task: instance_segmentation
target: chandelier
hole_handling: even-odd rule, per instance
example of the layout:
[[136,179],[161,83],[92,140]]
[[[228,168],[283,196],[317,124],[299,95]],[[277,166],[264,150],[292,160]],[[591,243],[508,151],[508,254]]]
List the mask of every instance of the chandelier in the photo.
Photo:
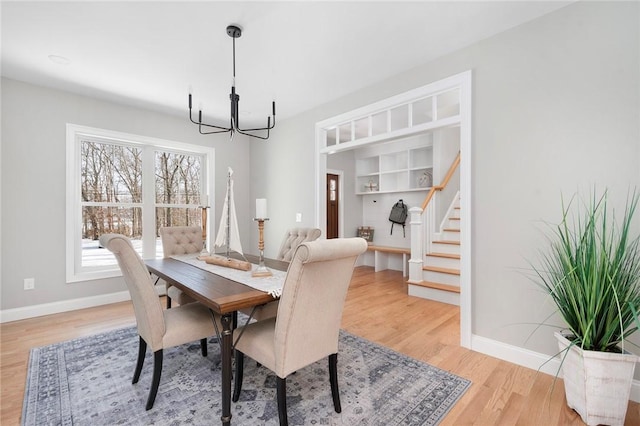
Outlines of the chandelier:
[[[189,111],[189,117],[191,122],[198,125],[199,132],[204,135],[208,134],[223,133],[229,132],[232,140],[235,132],[248,136],[265,140],[269,138],[269,131],[275,127],[275,101],[272,102],[272,116],[267,117],[267,126],[260,128],[250,128],[244,129],[240,128],[238,111],[239,101],[239,96],[236,92],[235,83],[235,39],[241,37],[242,31],[240,27],[233,25],[229,25],[226,29],[227,34],[233,39],[233,78],[230,96],[231,106],[230,127],[225,127],[202,123],[202,110],[199,110],[198,119],[196,122],[192,116],[192,95],[190,92],[188,101]],[[262,132],[262,134],[256,134],[252,132]],[[273,124],[271,119],[273,116]]]

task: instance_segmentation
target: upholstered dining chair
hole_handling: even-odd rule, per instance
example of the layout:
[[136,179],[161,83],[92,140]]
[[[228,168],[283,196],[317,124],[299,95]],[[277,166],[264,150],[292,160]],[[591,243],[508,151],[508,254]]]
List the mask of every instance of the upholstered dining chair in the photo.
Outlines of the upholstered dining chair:
[[[317,228],[291,228],[286,231],[284,236],[276,259],[279,260],[290,262],[297,247],[302,243],[317,240],[321,234],[321,230]],[[258,321],[275,317],[278,309],[278,300],[256,307],[253,309],[246,309],[240,311]]]
[[[168,258],[174,255],[178,255],[196,253],[200,253],[203,248],[202,228],[195,226],[174,226],[170,227],[161,227],[159,231],[162,243],[163,251],[163,257]],[[167,283],[166,293],[167,291],[167,309],[171,308],[173,302],[182,305],[196,301],[174,286]]]
[[207,338],[216,334],[215,327],[213,321],[217,322],[219,331],[221,326],[219,318],[203,305],[199,303],[191,303],[166,310],[163,309],[147,268],[127,237],[119,234],[105,234],[100,237],[100,244],[114,254],[121,270],[132,299],[139,337],[139,346],[138,357],[132,382],[134,384],[138,383],[144,361],[147,345],[151,348],[154,356],[152,384],[146,405],[146,410],[152,409],[157,393],[161,375],[163,360],[163,349],[172,347],[195,341],[200,340],[202,355],[207,356]]
[[357,257],[367,249],[367,242],[361,238],[341,238],[303,243],[297,247],[288,269],[276,317],[246,325],[234,331],[239,336],[235,345],[236,369],[233,402],[239,401],[242,385],[245,354],[274,372],[277,377],[277,400],[280,425],[287,425],[286,392],[286,376],[328,356],[329,374],[334,410],[339,413],[341,409],[338,387],[337,366],[338,341],[344,303]]

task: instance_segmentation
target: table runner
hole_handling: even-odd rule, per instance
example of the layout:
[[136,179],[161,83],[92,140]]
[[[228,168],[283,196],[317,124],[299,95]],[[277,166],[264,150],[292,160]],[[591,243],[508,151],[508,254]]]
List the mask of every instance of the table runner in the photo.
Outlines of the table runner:
[[[270,269],[273,275],[266,277],[253,277],[250,271],[244,271],[207,263],[197,258],[200,254],[186,254],[184,255],[175,255],[170,257],[174,259],[191,265],[223,277],[246,285],[258,290],[269,293],[273,297],[278,299],[281,295],[282,289],[286,275],[286,271],[282,271]],[[254,267],[258,265],[253,264]]]

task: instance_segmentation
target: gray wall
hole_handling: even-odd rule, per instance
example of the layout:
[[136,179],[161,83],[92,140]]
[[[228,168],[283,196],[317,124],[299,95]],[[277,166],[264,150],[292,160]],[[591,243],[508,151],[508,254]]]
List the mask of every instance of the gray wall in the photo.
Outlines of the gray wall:
[[[289,227],[315,227],[315,209],[314,200],[315,192],[314,126],[313,115],[306,120],[303,115],[293,119],[282,121],[277,125],[268,141],[255,140],[251,142],[251,198],[267,198],[270,220],[265,223],[264,235],[265,243],[265,257],[276,257],[283,235]],[[253,233],[251,247],[258,247],[257,234]],[[295,223],[295,213],[302,213],[302,223]],[[257,250],[247,249],[249,253]]]
[[[173,117],[31,85],[2,78],[2,198],[1,257],[2,269],[1,309],[7,309],[116,292],[126,290],[122,278],[104,279],[66,284],[65,275],[65,179],[66,122],[75,124],[200,145],[211,145],[215,147],[215,217],[219,218],[226,186],[226,166],[234,167],[236,186],[241,190],[235,192],[240,224],[253,226],[249,213],[249,177],[248,160],[250,156],[249,145],[245,138],[235,138],[233,143],[221,136],[201,136],[185,117]],[[35,290],[23,291],[23,278],[35,277]],[[242,243],[249,245],[249,235]]]
[[[300,205],[311,208],[315,172],[312,167],[315,123],[333,116],[469,69],[473,71],[472,194],[472,317],[474,334],[545,353],[554,353],[554,341],[547,329],[537,332],[527,341],[533,327],[525,324],[543,320],[552,308],[523,273],[544,241],[540,234],[540,221],[558,221],[560,217],[560,195],[608,186],[613,200],[623,203],[630,185],[640,186],[640,82],[639,4],[635,2],[578,2],[523,25],[313,110],[282,124],[273,142],[252,145],[252,193],[281,199],[283,210],[292,212]],[[273,218],[270,228],[284,229],[290,213],[283,218]]]

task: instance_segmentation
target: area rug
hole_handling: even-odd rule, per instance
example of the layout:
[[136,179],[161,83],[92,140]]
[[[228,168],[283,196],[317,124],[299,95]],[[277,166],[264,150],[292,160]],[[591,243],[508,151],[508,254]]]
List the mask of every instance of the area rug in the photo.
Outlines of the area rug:
[[[146,412],[145,405],[150,386],[153,360],[148,350],[139,384],[131,384],[137,354],[138,338],[134,326],[94,336],[77,339],[31,350],[22,416],[22,425],[220,425],[220,351],[216,341],[209,342],[209,356],[201,357],[199,342],[165,350],[162,376],[154,408]],[[470,386],[470,381],[348,333],[340,331],[338,371],[342,413],[335,413],[331,397],[327,360],[322,360],[289,376],[287,380],[287,397],[289,425],[437,425]],[[277,425],[276,378],[270,371],[247,358],[240,401],[232,404],[232,425]]]

